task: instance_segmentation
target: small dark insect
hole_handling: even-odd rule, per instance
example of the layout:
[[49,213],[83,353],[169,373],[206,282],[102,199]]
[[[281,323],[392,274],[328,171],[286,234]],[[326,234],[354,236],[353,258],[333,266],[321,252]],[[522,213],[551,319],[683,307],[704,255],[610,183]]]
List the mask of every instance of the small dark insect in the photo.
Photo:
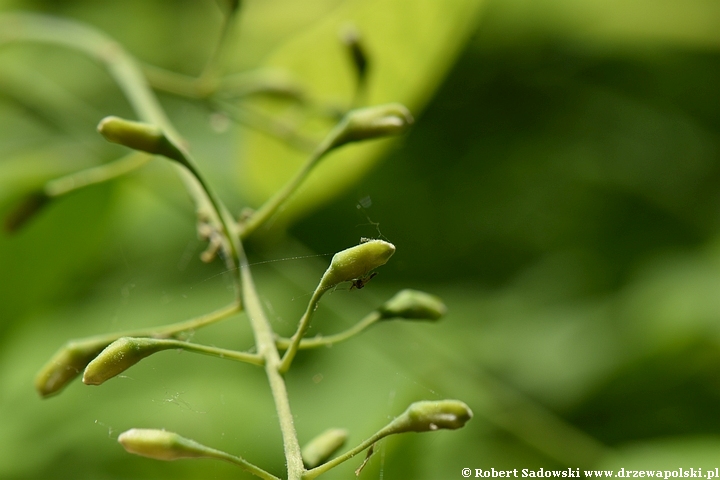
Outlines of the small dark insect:
[[361,278],[360,278],[353,280],[350,289],[351,290],[354,288],[361,289],[373,278],[377,275],[377,271],[367,275]]

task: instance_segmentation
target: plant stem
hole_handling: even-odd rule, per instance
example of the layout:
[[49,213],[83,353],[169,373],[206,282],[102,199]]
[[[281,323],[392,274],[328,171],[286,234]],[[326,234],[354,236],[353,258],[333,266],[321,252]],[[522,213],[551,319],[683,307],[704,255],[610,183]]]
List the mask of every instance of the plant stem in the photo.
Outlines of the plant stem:
[[100,183],[117,178],[141,167],[149,162],[153,157],[145,153],[135,151],[116,160],[106,164],[73,173],[47,182],[44,188],[45,194],[49,197],[57,197],[87,186]]
[[209,93],[201,91],[197,82],[197,78],[161,68],[153,65],[143,64],[142,66],[143,72],[151,86],[156,89],[179,96],[194,99],[203,99]]
[[[72,49],[84,53],[105,66],[128,100],[140,119],[160,127],[170,142],[186,153],[182,147],[184,142],[167,117],[148,84],[138,63],[116,42],[101,32],[85,25],[76,22],[30,13],[12,13],[0,15],[0,44],[17,41],[46,43]],[[232,218],[207,188],[191,158],[187,156],[187,161],[184,166],[177,165],[178,172],[186,187],[195,202],[198,216],[209,220],[230,236],[236,234]],[[235,281],[239,283],[239,275]]]
[[279,478],[240,457],[232,455],[228,453],[207,447],[205,447],[206,458],[213,458],[230,462],[241,467],[256,476],[265,480],[281,480]]
[[186,321],[168,325],[150,330],[145,330],[157,332],[148,334],[145,336],[159,337],[159,335],[176,335],[182,332],[193,330],[206,326],[226,318],[242,310],[240,302],[234,302],[229,305],[215,311]]
[[354,448],[343,454],[315,468],[306,471],[302,478],[304,480],[311,480],[357,455],[381,439],[393,433],[390,428],[390,424],[386,426],[364,441]]
[[289,345],[283,356],[279,369],[281,373],[285,373],[289,368],[298,350],[300,342],[310,326],[310,322],[314,313],[317,308],[320,299],[328,287],[321,285],[319,285],[314,292],[304,314],[299,323],[296,333],[291,337]]
[[258,354],[265,359],[265,370],[274,400],[283,439],[284,449],[287,464],[288,480],[301,480],[304,469],[300,447],[297,437],[285,382],[279,370],[281,360],[274,341],[274,333],[260,303],[245,253],[240,242],[238,242],[238,250],[240,259],[244,305],[254,331]]
[[240,225],[240,234],[243,239],[249,236],[261,225],[277,212],[278,210],[297,189],[317,163],[333,148],[333,143],[338,135],[341,123],[337,125],[326,137],[310,156],[306,162],[293,178],[260,207],[247,221]]
[[151,339],[151,345],[163,350],[170,349],[179,349],[191,352],[214,356],[220,358],[226,358],[234,360],[259,366],[264,366],[264,359],[260,355],[239,351],[208,346],[172,339]]
[[[299,350],[309,349],[324,346],[329,346],[344,341],[361,332],[381,319],[382,315],[378,311],[373,311],[352,327],[342,332],[333,335],[323,336],[318,335],[312,338],[306,338],[301,340],[298,347]],[[279,349],[288,349],[293,339],[289,339],[280,337],[276,339],[276,344]]]
[[73,340],[76,342],[87,342],[96,341],[100,347],[104,342],[106,344],[100,348],[103,348],[121,337],[146,337],[162,339],[176,336],[184,332],[195,330],[219,321],[224,319],[240,311],[242,306],[236,302],[210,313],[181,322],[157,327],[105,334]]
[[235,121],[242,124],[278,139],[282,141],[294,149],[305,152],[311,152],[315,150],[317,142],[297,132],[294,127],[278,121],[258,111],[252,110],[246,107],[242,108],[236,106],[228,102],[216,100],[212,102],[219,108],[227,114]]
[[234,19],[236,18],[237,9],[233,9],[225,14],[223,18],[219,37],[198,79],[201,91],[207,90],[211,92],[215,90],[215,85],[217,82],[219,63],[225,43]]

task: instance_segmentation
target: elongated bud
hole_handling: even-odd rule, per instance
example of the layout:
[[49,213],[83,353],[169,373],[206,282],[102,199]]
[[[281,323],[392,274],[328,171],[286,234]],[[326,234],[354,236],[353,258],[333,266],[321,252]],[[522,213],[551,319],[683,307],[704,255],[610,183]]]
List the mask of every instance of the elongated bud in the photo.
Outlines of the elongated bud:
[[345,429],[332,428],[325,431],[310,441],[302,450],[302,456],[304,463],[307,468],[313,468],[323,463],[327,460],[340,448],[344,445],[348,437],[348,431]]
[[110,344],[93,360],[89,363],[85,369],[83,377],[83,383],[90,385],[99,385],[111,378],[123,372],[144,358],[159,351],[174,347],[170,347],[155,339],[149,338],[140,338],[122,337]]
[[378,309],[382,315],[382,319],[401,318],[412,320],[426,320],[433,321],[442,317],[446,313],[447,308],[441,300],[435,296],[421,291],[409,289],[406,289],[399,292]]
[[350,24],[342,28],[340,35],[341,40],[347,48],[355,68],[358,81],[360,83],[364,82],[367,75],[368,63],[368,58],[361,39],[360,33],[354,25]]
[[44,365],[35,377],[35,388],[42,397],[48,397],[58,393],[69,383],[82,372],[85,368],[112,340],[108,339],[90,339],[78,341],[70,341],[60,348],[50,360]]
[[169,461],[187,458],[200,458],[207,457],[216,458],[220,452],[210,448],[172,432],[155,429],[132,429],[123,433],[118,437],[118,441],[127,452],[159,460]]
[[223,8],[227,13],[232,14],[236,12],[241,6],[241,0],[217,0],[217,2],[221,8]]
[[384,265],[395,252],[395,246],[388,242],[381,240],[372,240],[336,253],[333,257],[330,265],[322,277],[320,284],[320,288],[326,289],[343,282],[356,280],[362,278],[377,267]]
[[14,233],[27,223],[31,219],[47,204],[50,199],[43,191],[30,193],[6,216],[4,226],[7,233]]
[[420,432],[433,431],[441,429],[457,429],[463,427],[467,421],[471,419],[473,415],[470,409],[465,403],[458,400],[442,400],[440,401],[424,401],[416,402],[410,405],[405,412],[395,419],[388,427],[389,433]]
[[168,140],[159,127],[147,123],[132,121],[113,116],[102,119],[97,128],[99,133],[103,135],[109,142],[120,144],[133,149],[153,154],[161,155],[184,163],[184,159],[182,153]]
[[406,107],[398,103],[389,104],[353,110],[347,114],[336,129],[337,133],[331,143],[329,148],[334,148],[350,142],[387,137],[404,133],[413,122],[413,117]]

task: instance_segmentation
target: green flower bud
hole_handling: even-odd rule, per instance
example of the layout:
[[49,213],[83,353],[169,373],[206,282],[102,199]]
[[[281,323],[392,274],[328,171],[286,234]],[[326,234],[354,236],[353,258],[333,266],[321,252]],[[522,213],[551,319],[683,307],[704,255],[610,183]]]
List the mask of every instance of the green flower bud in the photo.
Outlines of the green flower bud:
[[340,429],[334,428],[325,431],[310,441],[302,450],[302,458],[307,468],[313,468],[323,463],[327,460],[340,448],[345,444],[349,432],[345,429]]
[[404,133],[413,122],[413,117],[407,108],[397,103],[389,104],[353,110],[347,114],[337,128],[337,133],[329,148],[334,148],[351,142],[385,137]]
[[421,291],[409,289],[406,289],[399,292],[378,309],[382,316],[382,319],[401,318],[413,320],[428,320],[433,321],[442,317],[446,313],[447,308],[441,300],[435,296]]
[[194,441],[183,437],[175,433],[156,429],[131,429],[119,435],[118,442],[124,447],[127,452],[159,460],[169,461],[188,458],[216,457],[218,452]]
[[340,34],[341,41],[344,43],[347,48],[356,71],[358,81],[362,82],[366,78],[368,66],[368,58],[361,40],[360,33],[354,25],[349,24],[344,27]]
[[363,278],[376,268],[385,264],[395,252],[395,246],[391,243],[380,240],[370,240],[337,253],[333,257],[330,265],[322,277],[320,284],[320,288],[326,289],[343,282],[350,281]]
[[36,389],[42,397],[48,397],[58,393],[69,383],[83,371],[90,361],[98,355],[112,340],[104,339],[92,339],[77,341],[70,341],[58,350],[36,375],[35,384]]
[[129,368],[144,358],[156,352],[170,348],[178,348],[175,346],[169,346],[155,339],[149,338],[139,338],[123,337],[115,341],[109,345],[93,360],[89,363],[85,369],[83,377],[83,383],[90,385],[99,385]]
[[160,128],[154,125],[141,122],[131,121],[114,116],[110,116],[102,119],[97,128],[99,133],[103,135],[109,142],[120,144],[133,149],[153,154],[161,155],[184,163],[184,158],[182,154],[166,137]]
[[217,0],[221,8],[225,8],[229,14],[233,14],[240,8],[241,4],[241,0]]
[[405,412],[394,420],[388,427],[391,433],[418,432],[434,431],[441,429],[457,429],[463,427],[473,416],[472,412],[466,404],[457,400],[443,400],[439,401],[422,401],[411,404]]
[[51,200],[45,192],[39,192],[34,192],[26,196],[6,217],[4,226],[7,233],[14,233],[24,225],[32,218]]

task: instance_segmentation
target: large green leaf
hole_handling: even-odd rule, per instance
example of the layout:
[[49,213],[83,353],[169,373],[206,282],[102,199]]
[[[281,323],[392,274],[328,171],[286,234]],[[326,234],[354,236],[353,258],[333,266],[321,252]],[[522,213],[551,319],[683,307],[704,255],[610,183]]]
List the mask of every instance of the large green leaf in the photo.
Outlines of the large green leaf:
[[697,0],[678,2],[671,0],[585,0],[580,2],[572,0],[497,0],[490,3],[487,11],[489,21],[484,25],[482,36],[493,39],[493,44],[524,42],[539,35],[574,41],[618,46],[632,49],[654,45],[702,48],[717,48],[720,44],[720,31],[717,27],[717,19],[720,14],[720,4],[711,1]]
[[[402,102],[417,115],[441,80],[475,25],[475,19],[484,2],[476,0],[458,0],[438,2],[434,0],[413,1],[401,0],[393,1],[372,0],[360,2],[344,2],[312,25],[280,46],[265,62],[265,66],[285,69],[305,87],[313,99],[347,108],[353,95],[354,83],[352,64],[338,37],[342,28],[350,21],[361,33],[370,57],[370,67],[367,104]],[[368,170],[390,144],[386,142],[371,143],[347,147],[327,158],[313,173],[285,211],[275,220],[280,224],[332,198],[344,190]],[[253,205],[257,205],[272,194],[298,169],[306,155],[292,150],[260,133],[249,132],[237,142],[242,160],[239,170],[240,184]],[[293,9],[292,2],[274,2],[280,9]]]

